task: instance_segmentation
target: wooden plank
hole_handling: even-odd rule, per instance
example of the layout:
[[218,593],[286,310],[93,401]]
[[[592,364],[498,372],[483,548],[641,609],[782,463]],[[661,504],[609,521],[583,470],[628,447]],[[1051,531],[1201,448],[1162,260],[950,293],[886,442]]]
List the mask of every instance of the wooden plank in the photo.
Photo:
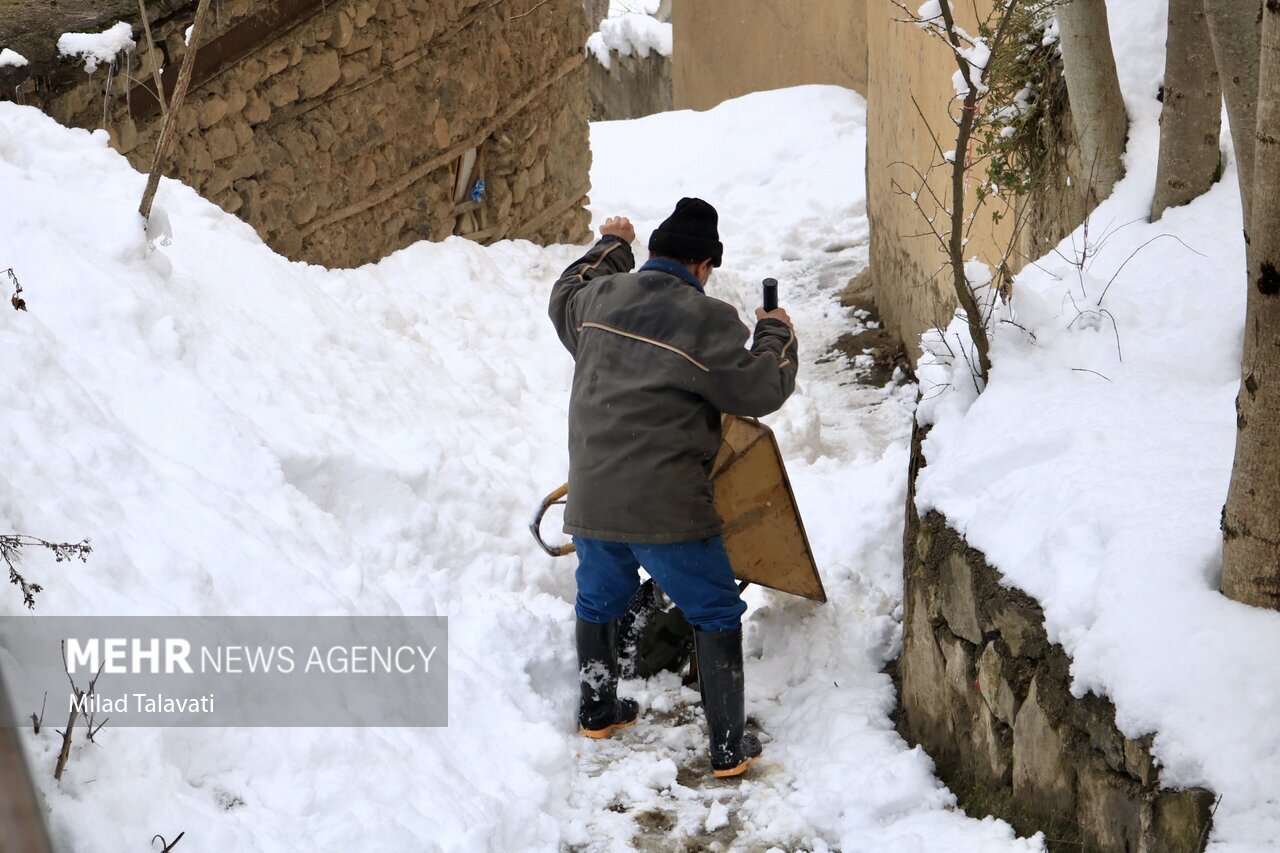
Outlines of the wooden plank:
[[[325,0],[280,0],[263,11],[247,17],[220,36],[196,48],[196,54],[192,71],[192,85],[197,86],[213,77],[224,68],[247,56],[280,33],[292,28],[326,6]],[[160,104],[148,84],[138,84],[127,95],[130,116],[136,121],[150,117],[160,112]],[[161,76],[166,96],[172,93],[176,85],[180,63],[171,60]]]
[[736,578],[821,602],[826,602],[826,596],[776,441],[768,428],[757,421],[726,415],[722,421],[723,442],[713,467],[716,509],[722,520],[724,541]]

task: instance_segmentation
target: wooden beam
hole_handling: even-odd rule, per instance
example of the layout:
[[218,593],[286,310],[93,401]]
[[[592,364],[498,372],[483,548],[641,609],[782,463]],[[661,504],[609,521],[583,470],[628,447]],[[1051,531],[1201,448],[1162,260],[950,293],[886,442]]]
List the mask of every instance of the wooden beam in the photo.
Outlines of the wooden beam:
[[[291,29],[322,9],[336,5],[334,0],[280,0],[263,11],[245,18],[222,35],[197,49],[193,67],[191,85],[198,86],[228,66],[247,56],[281,33]],[[126,95],[130,117],[136,121],[147,118],[160,112],[160,103],[148,85],[138,84]],[[166,97],[171,95],[175,87],[179,70],[178,64],[171,62],[161,76]]]

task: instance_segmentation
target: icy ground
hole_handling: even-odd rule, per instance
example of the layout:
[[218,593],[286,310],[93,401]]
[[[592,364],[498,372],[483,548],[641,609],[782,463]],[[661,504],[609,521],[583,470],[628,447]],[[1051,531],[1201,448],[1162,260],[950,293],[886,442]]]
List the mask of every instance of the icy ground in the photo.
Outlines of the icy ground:
[[[147,849],[152,835],[185,833],[181,851],[605,850],[721,843],[728,848],[935,852],[1040,849],[998,821],[966,819],[931,773],[930,759],[901,742],[888,721],[894,693],[881,665],[897,651],[906,442],[914,390],[853,387],[846,364],[817,362],[837,335],[857,325],[834,296],[867,259],[863,197],[864,101],[844,89],[809,87],[746,97],[703,114],[681,113],[594,127],[593,215],[631,215],[643,239],[683,193],[718,204],[727,253],[710,291],[749,310],[763,275],[776,276],[801,335],[803,363],[797,395],[770,422],[777,431],[831,601],[823,606],[753,589],[747,631],[748,707],[769,738],[766,754],[742,783],[710,784],[693,694],[672,677],[623,687],[641,700],[644,720],[612,742],[592,743],[574,733],[573,558],[552,561],[535,548],[525,528],[533,502],[565,479],[565,416],[571,367],[544,314],[547,287],[582,247],[540,248],[524,242],[419,244],[357,271],[330,271],[278,258],[242,223],[173,181],[162,183],[150,246],[135,211],[145,181],[95,133],[64,129],[31,108],[0,103],[0,268],[14,267],[30,312],[2,314],[1,528],[68,540],[91,537],[96,551],[86,566],[29,558],[24,570],[44,586],[37,612],[52,614],[207,614],[446,613],[450,619],[450,726],[446,729],[104,729],[94,746],[79,739],[60,787],[50,778],[58,740],[51,727],[23,737],[61,849],[110,853]],[[2,588],[0,613],[21,611],[17,589]]]

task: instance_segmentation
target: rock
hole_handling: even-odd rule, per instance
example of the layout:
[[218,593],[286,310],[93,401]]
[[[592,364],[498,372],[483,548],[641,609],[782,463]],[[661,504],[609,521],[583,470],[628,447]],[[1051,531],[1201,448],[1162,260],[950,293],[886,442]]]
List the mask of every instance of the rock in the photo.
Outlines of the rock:
[[946,664],[928,621],[922,592],[918,589],[912,592],[900,665],[902,684],[902,703],[908,728],[913,738],[933,749],[938,744],[950,741],[954,735],[946,690]]
[[1015,795],[1034,803],[1036,808],[1045,813],[1074,819],[1075,801],[1075,787],[1074,770],[1065,762],[1065,739],[1052,725],[1039,703],[1037,679],[1033,679],[1026,698],[1020,707],[1013,726],[1013,787]]
[[1212,791],[1200,788],[1162,792],[1153,804],[1153,814],[1150,830],[1140,853],[1196,853],[1203,850],[1212,820],[1212,812],[1216,798]]
[[212,129],[205,135],[205,139],[209,153],[214,161],[219,161],[234,155],[238,149],[235,136],[231,129],[225,126],[220,126]]
[[519,203],[523,201],[527,194],[530,184],[529,176],[527,172],[521,172],[514,180],[512,184],[512,195],[515,203]]
[[1102,761],[1095,756],[1081,768],[1078,785],[1079,799],[1078,818],[1083,835],[1101,849],[1108,851],[1137,851],[1143,834],[1143,827],[1148,821],[1145,813],[1148,806],[1138,785],[1125,777],[1110,771]]
[[1125,769],[1124,752],[1124,739],[1114,725],[1114,708],[1110,702],[1090,693],[1074,704],[1076,726],[1087,734],[1090,746],[1102,756],[1113,771],[1121,772]]
[[185,155],[193,169],[198,173],[207,172],[213,168],[214,162],[207,146],[201,138],[189,138],[185,148]]
[[953,633],[977,645],[982,643],[983,637],[973,587],[972,571],[961,555],[953,553],[943,561],[940,571],[939,593],[942,614]]
[[319,53],[314,53],[304,58],[301,64],[302,75],[299,84],[300,95],[304,98],[313,98],[327,91],[337,83],[341,76],[341,65],[338,53],[334,51],[324,51]]
[[1158,780],[1158,771],[1150,751],[1153,735],[1147,735],[1137,740],[1125,739],[1123,746],[1124,767],[1127,772],[1145,786],[1150,787],[1156,784]]
[[245,90],[234,86],[225,96],[226,104],[228,112],[233,113],[240,113],[245,107],[248,99],[248,95]]
[[1003,661],[993,642],[989,642],[984,649],[977,664],[979,690],[988,708],[995,717],[1005,724],[1012,726],[1017,712],[1018,702],[1012,688],[1003,675]]
[[953,638],[949,641],[940,641],[939,645],[945,661],[945,674],[947,685],[967,705],[977,692],[976,680],[974,676],[974,661],[968,645],[958,638]]
[[353,23],[349,14],[346,10],[340,10],[335,18],[335,22],[327,43],[334,48],[343,49],[350,43],[354,34]]
[[250,92],[247,97],[246,105],[242,113],[243,118],[252,125],[257,125],[267,120],[271,114],[271,107],[267,100],[254,92]]
[[300,226],[312,220],[316,215],[318,209],[316,200],[313,193],[302,193],[297,195],[289,210],[291,221]]
[[121,154],[126,154],[138,146],[139,134],[136,124],[130,119],[126,118],[115,126],[111,132],[113,145]]
[[231,123],[231,128],[235,137],[238,146],[243,148],[250,146],[254,139],[254,134],[252,128],[242,119],[234,119]]
[[287,51],[283,50],[277,50],[266,57],[265,62],[266,76],[271,76],[277,74],[286,69],[289,65],[289,57]]
[[262,164],[258,157],[250,152],[235,159],[227,169],[227,176],[234,182],[257,175],[262,171]]
[[371,0],[361,0],[355,5],[354,16],[354,23],[357,28],[364,28],[373,15],[376,9],[376,4]]
[[272,107],[282,107],[297,100],[299,96],[299,91],[296,83],[291,80],[280,80],[269,87],[266,91],[266,98]]
[[211,127],[220,121],[228,114],[228,102],[222,98],[214,96],[205,100],[199,109],[199,125],[202,129]]
[[992,623],[1013,654],[1020,657],[1039,658],[1048,649],[1048,639],[1043,627],[1043,613],[1008,601],[1004,601],[992,612]]
[[1008,728],[999,724],[991,713],[980,707],[977,720],[972,733],[974,753],[979,769],[979,777],[987,784],[998,787],[1008,787],[1012,780],[1012,738]]
[[349,85],[367,76],[370,70],[368,65],[359,58],[354,57],[343,60],[341,71],[341,81],[344,86]]

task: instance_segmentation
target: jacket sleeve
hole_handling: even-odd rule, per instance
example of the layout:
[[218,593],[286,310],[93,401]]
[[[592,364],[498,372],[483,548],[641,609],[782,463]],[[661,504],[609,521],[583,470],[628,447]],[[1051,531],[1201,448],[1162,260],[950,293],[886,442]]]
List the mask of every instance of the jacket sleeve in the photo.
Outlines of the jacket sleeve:
[[585,285],[596,277],[630,271],[634,266],[634,259],[630,245],[617,236],[607,235],[599,240],[584,256],[569,266],[552,287],[549,305],[549,314],[560,339],[568,351],[576,357],[578,316],[577,297]]
[[763,416],[779,409],[794,390],[798,364],[796,339],[792,330],[779,320],[767,318],[757,322],[753,338],[747,348],[748,330],[738,317],[736,310],[726,304],[715,313],[715,329],[706,329],[701,337],[705,344],[699,347],[699,368],[688,372],[694,383],[689,390],[700,395],[720,412],[740,416]]

